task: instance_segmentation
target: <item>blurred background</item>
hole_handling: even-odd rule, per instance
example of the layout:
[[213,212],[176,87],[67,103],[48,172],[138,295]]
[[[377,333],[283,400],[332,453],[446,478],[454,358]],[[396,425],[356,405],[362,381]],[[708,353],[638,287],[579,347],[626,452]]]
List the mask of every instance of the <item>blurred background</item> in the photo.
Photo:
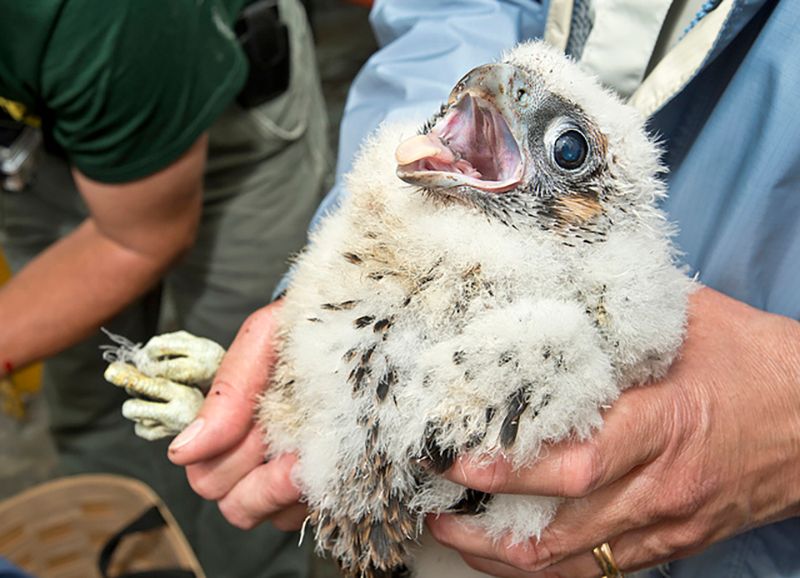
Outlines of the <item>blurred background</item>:
[[[337,150],[339,126],[350,84],[362,65],[377,48],[368,20],[370,0],[303,0],[310,17],[316,40],[318,64],[330,122],[329,139],[333,152]],[[41,368],[34,366],[16,372],[8,382],[0,382],[0,413],[20,420],[24,412],[25,399],[37,393]],[[7,281],[11,274],[0,246],[0,285]],[[0,454],[8,447],[2,443],[2,429],[0,426]],[[4,463],[0,455],[0,464]]]
[[[349,86],[362,65],[377,48],[368,20],[371,0],[302,0],[309,14],[314,33],[317,50],[318,65],[327,106],[330,125],[328,137],[335,157],[338,143],[338,133]],[[41,368],[37,365],[16,372],[8,379],[0,381],[0,499],[7,497],[30,485],[31,460],[39,461],[43,473],[52,466],[52,448],[43,442],[48,440],[46,433],[37,428],[23,444],[19,443],[19,425],[24,422],[38,421],[39,396]],[[339,575],[328,561],[316,560],[314,571],[314,578],[329,578]],[[7,282],[11,274],[0,246],[0,286]],[[314,539],[309,535],[306,540]]]
[[351,82],[362,65],[377,48],[368,20],[369,8],[373,0],[304,0],[315,34],[318,61],[324,94],[327,102],[330,122],[330,139],[333,152],[337,150],[338,131],[347,94]]

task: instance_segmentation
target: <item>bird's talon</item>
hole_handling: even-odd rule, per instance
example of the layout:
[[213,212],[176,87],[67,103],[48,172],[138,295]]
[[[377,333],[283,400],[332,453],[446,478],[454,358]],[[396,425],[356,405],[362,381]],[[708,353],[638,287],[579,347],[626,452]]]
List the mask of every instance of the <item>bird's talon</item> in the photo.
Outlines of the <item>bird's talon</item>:
[[204,395],[200,388],[210,383],[225,352],[223,348],[211,340],[196,337],[186,332],[178,332],[154,337],[143,348],[121,338],[116,338],[119,347],[107,353],[106,358],[111,362],[103,375],[107,381],[124,389],[133,399],[124,402],[122,409],[123,416],[135,423],[135,432],[140,437],[151,440],[178,434],[197,416],[204,400]]

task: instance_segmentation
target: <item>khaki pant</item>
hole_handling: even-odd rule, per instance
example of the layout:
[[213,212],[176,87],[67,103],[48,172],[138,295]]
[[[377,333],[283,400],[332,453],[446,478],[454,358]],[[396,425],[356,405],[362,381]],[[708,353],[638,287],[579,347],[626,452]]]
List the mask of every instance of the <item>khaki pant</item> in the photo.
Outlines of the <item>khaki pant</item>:
[[[214,339],[227,347],[248,314],[269,302],[272,290],[286,268],[287,258],[304,244],[306,226],[321,197],[330,166],[324,109],[310,36],[303,11],[296,0],[281,0],[281,15],[292,31],[292,78],[288,92],[253,110],[244,110],[234,105],[211,127],[203,214],[196,245],[164,279],[163,290],[150,293],[105,325],[108,330],[140,343],[157,333],[163,294],[169,297],[172,322],[180,328]],[[308,548],[297,548],[298,536],[280,533],[268,524],[244,533],[225,523],[215,504],[202,501],[188,486],[183,469],[173,466],[166,459],[167,442],[149,443],[134,437],[132,425],[121,417],[120,410],[125,394],[102,379],[104,367],[99,346],[109,341],[101,332],[46,362],[43,379],[52,433],[57,446],[61,473],[112,472],[143,479],[162,497],[177,518],[210,578],[302,577],[308,574]],[[20,193],[3,193],[0,202],[0,242],[13,269],[17,271],[45,248],[75,228],[86,216],[86,209],[73,184],[66,162],[47,156],[38,171],[33,188]]]

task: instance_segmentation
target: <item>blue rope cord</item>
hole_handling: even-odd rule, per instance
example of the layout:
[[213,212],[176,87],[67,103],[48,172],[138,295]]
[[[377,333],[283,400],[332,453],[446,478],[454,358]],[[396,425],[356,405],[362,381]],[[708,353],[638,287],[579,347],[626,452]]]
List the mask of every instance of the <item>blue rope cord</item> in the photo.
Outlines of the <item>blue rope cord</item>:
[[684,30],[681,37],[682,38],[692,29],[708,14],[715,9],[721,2],[721,0],[707,0],[701,7],[695,15],[693,19]]

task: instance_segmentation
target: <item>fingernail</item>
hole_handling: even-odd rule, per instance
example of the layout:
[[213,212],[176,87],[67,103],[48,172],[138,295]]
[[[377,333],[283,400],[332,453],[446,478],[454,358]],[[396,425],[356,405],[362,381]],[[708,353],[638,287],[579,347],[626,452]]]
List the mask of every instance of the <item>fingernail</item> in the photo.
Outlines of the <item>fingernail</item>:
[[174,451],[188,444],[195,439],[202,429],[204,425],[204,419],[200,418],[195,420],[172,441],[169,447],[169,451]]

